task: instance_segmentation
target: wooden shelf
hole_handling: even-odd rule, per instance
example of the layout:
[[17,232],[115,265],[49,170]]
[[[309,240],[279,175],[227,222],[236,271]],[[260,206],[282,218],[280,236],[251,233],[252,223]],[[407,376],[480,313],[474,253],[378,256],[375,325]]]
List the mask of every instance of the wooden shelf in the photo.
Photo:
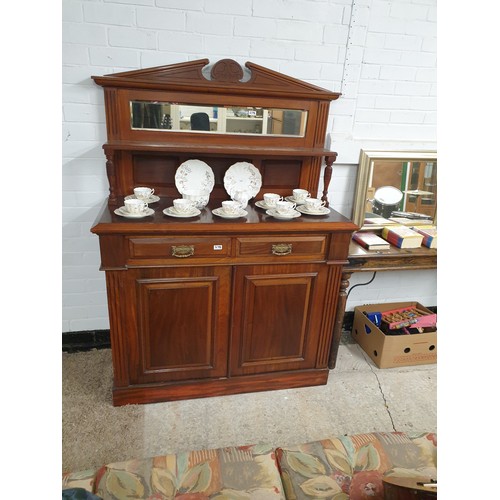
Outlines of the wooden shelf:
[[[264,148],[256,146],[250,146],[235,144],[218,144],[214,142],[212,134],[209,141],[204,141],[188,143],[180,142],[157,142],[135,141],[109,141],[102,146],[105,151],[139,151],[162,152],[191,152],[196,153],[201,152],[205,153],[230,155],[233,154],[247,154],[251,151],[252,156],[263,156],[268,157],[272,156],[295,157],[309,157],[336,156],[337,153],[325,148],[307,148],[293,147],[289,148],[280,146],[269,148]],[[283,142],[283,138],[275,137],[277,143]]]

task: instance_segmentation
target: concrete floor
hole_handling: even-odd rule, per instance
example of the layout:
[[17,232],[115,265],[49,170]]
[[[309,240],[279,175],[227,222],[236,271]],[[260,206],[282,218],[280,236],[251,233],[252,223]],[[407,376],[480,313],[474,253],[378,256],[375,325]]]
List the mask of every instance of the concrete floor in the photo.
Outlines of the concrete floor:
[[328,383],[322,386],[142,405],[130,405],[123,407],[113,407],[111,403],[112,371],[110,349],[63,355],[63,470],[79,470],[111,462],[190,450],[268,442],[274,446],[296,444],[336,435],[375,431],[436,432],[437,422],[436,381],[436,364],[386,369],[378,369],[357,344],[344,343],[339,346],[337,366],[330,374]]

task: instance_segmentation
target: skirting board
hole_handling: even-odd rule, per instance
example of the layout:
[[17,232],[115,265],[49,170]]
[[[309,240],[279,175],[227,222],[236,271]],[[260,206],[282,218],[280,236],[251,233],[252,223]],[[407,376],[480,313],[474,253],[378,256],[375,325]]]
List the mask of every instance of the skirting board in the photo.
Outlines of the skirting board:
[[[96,349],[110,348],[110,333],[109,329],[105,329],[101,330],[96,330],[69,332],[63,332],[62,337],[62,351],[65,352],[71,353]],[[345,313],[343,320],[342,331],[347,333],[344,340],[347,342],[351,342],[350,333],[352,328],[354,317],[354,311],[349,311]],[[435,306],[426,307],[435,313],[437,313],[437,307]]]
[[62,351],[65,352],[71,353],[96,349],[110,348],[110,333],[109,329],[105,329],[101,330],[78,331],[74,332],[63,332],[62,337]]

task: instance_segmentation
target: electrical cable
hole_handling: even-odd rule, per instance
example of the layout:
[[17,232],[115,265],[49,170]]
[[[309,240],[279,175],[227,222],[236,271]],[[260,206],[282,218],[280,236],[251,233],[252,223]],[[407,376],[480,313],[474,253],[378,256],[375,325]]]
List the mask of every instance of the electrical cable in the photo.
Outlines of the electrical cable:
[[364,286],[369,284],[372,283],[376,276],[377,272],[376,270],[373,274],[372,278],[368,282],[364,283],[359,283],[355,285],[352,286],[349,290],[347,294],[346,299],[347,300],[352,290],[358,286]]

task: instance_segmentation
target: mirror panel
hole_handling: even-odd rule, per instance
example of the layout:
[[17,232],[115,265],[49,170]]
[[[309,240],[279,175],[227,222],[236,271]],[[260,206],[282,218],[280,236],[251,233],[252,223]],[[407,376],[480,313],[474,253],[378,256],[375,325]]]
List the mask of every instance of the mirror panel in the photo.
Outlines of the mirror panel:
[[371,224],[367,227],[364,219],[371,218],[392,218],[394,212],[402,212],[411,214],[410,218],[414,217],[424,219],[429,223],[437,223],[437,151],[369,151],[361,150],[359,166],[354,202],[353,221],[363,229],[375,229],[377,225]]
[[273,108],[198,105],[152,101],[130,101],[131,130],[151,130],[172,132],[179,131],[232,134],[286,136],[303,137],[305,134],[308,111],[300,110]]

